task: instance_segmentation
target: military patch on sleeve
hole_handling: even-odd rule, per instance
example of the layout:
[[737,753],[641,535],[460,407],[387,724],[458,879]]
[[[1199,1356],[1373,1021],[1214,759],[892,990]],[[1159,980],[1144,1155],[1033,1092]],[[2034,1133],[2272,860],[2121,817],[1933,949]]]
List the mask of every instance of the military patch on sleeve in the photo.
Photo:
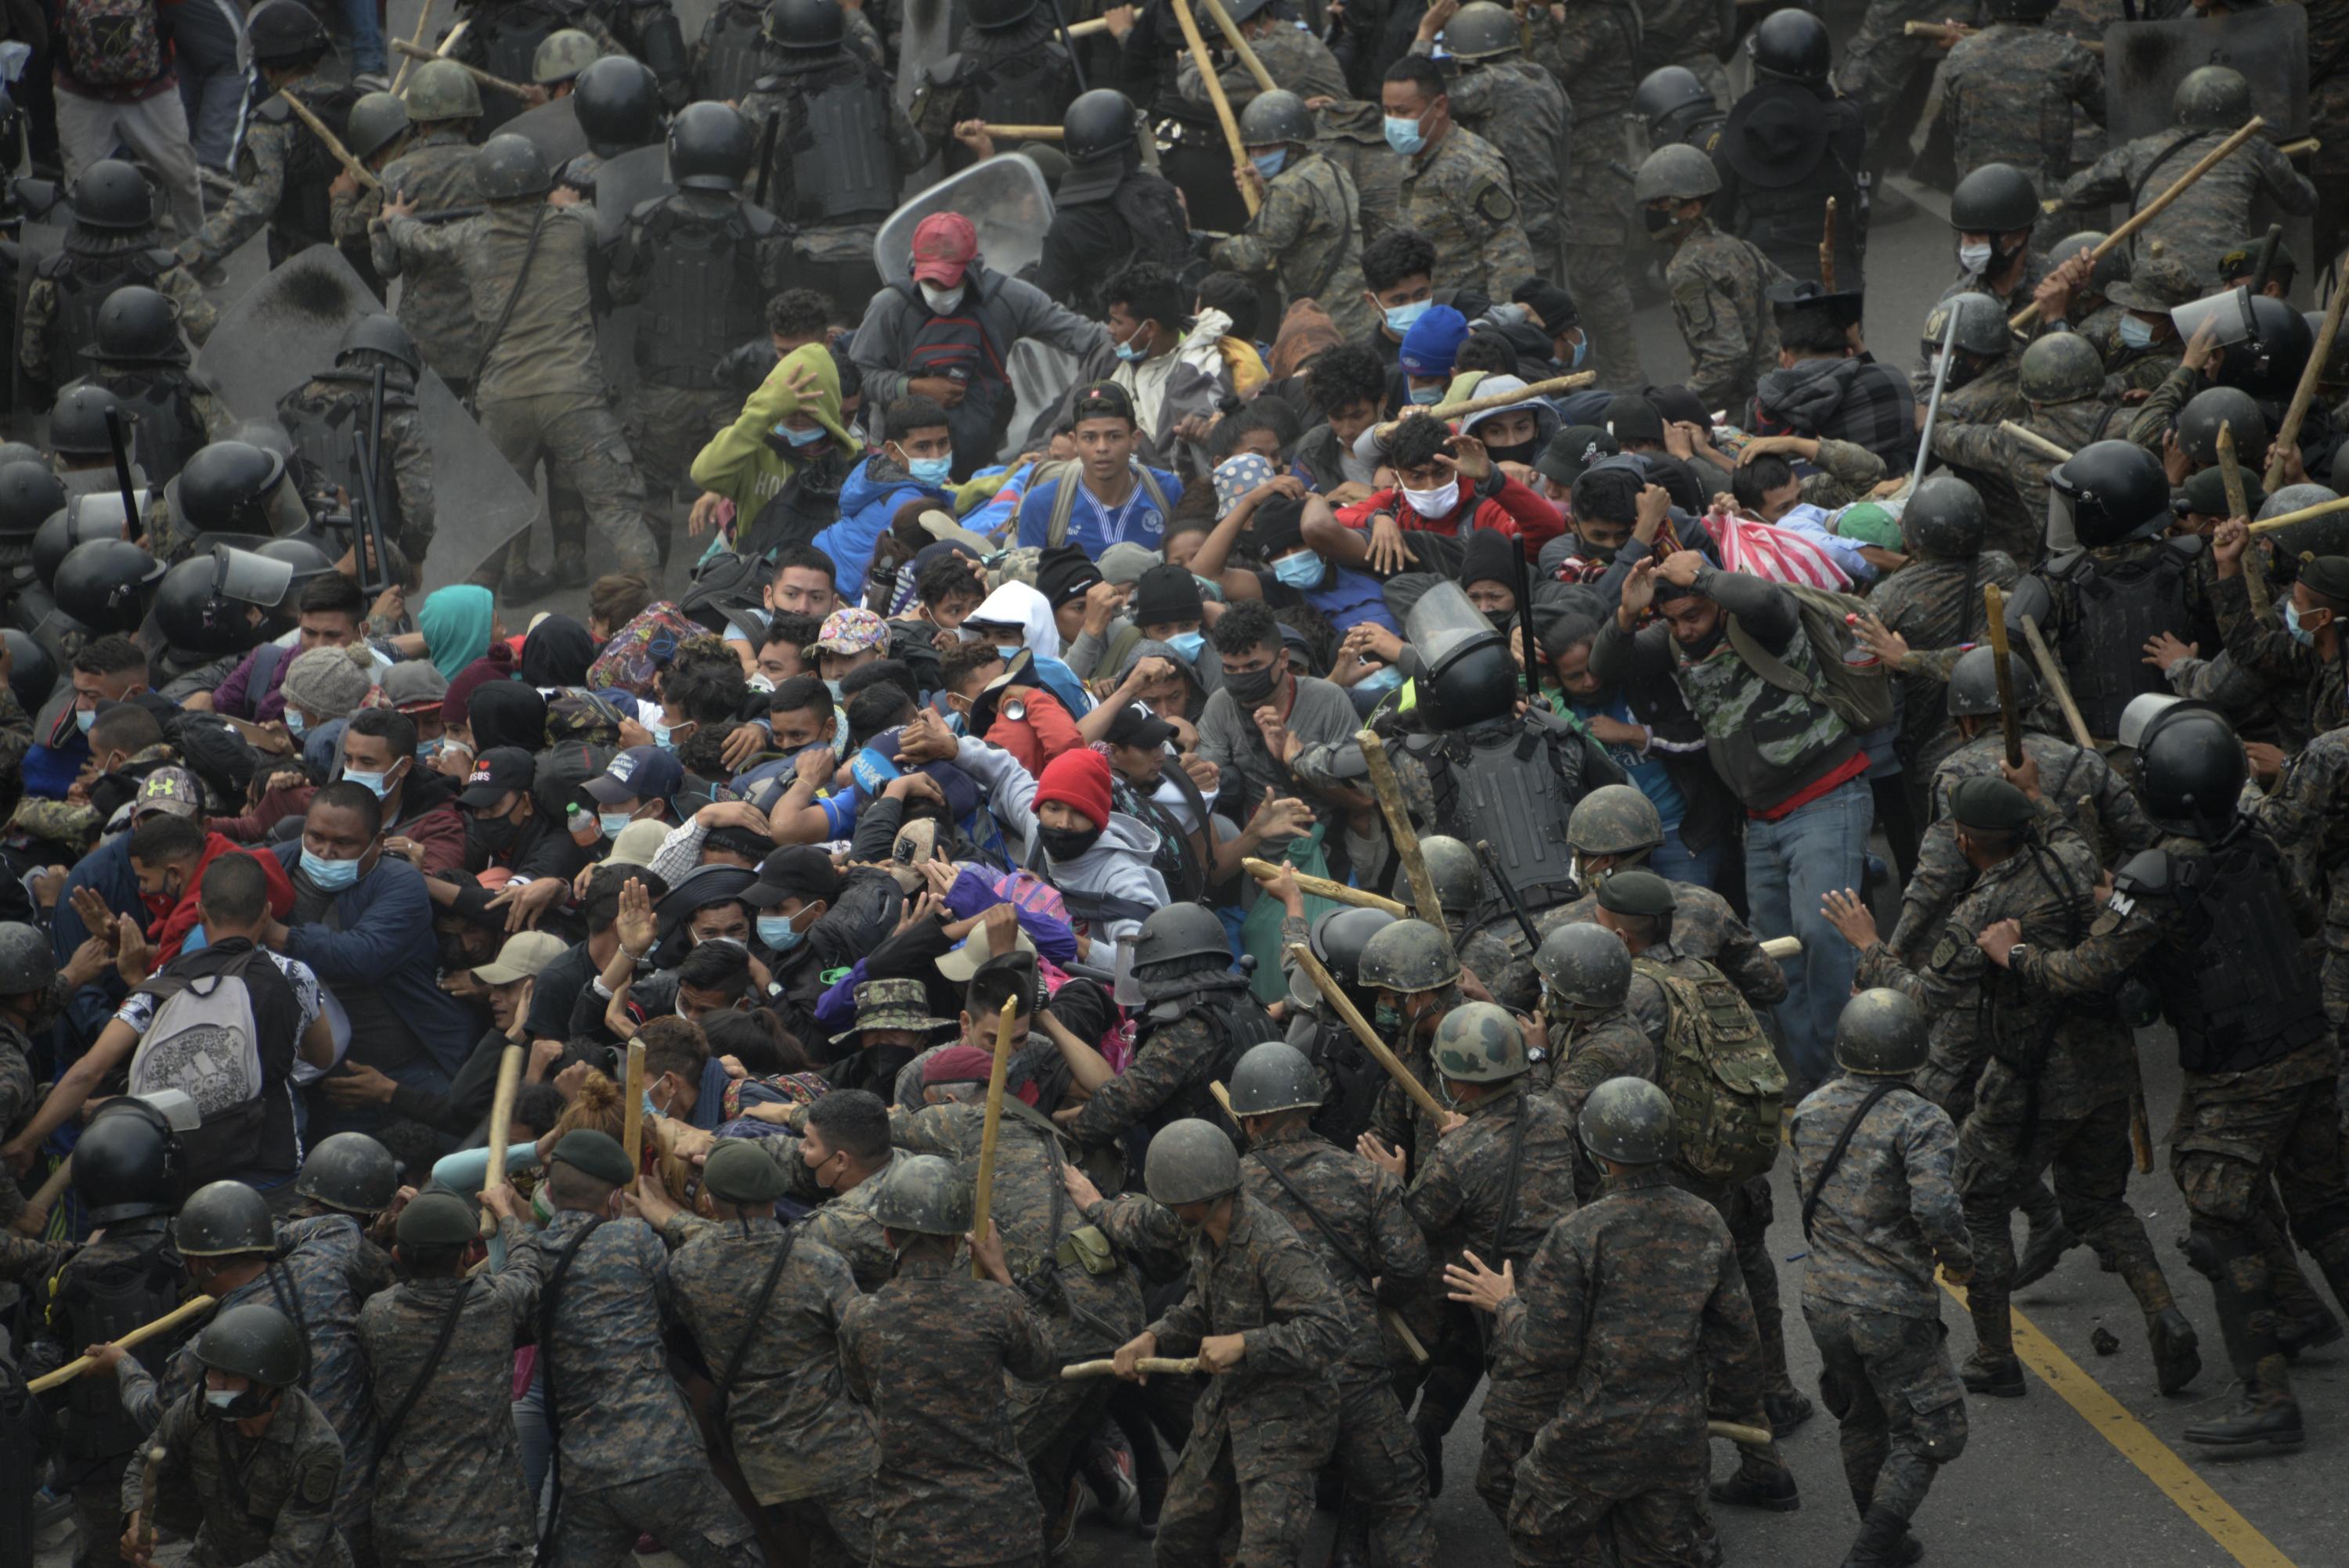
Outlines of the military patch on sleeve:
[[1955,960],[1961,951],[1958,938],[1953,933],[1945,932],[1934,949],[1930,961],[1930,966],[1936,970],[1945,969]]
[[1517,205],[1509,191],[1497,181],[1487,181],[1474,192],[1473,204],[1478,215],[1493,224],[1499,225],[1514,220],[1517,212]]
[[338,1483],[338,1465],[328,1460],[317,1460],[306,1465],[300,1478],[299,1493],[302,1501],[310,1507],[323,1509],[333,1501]]

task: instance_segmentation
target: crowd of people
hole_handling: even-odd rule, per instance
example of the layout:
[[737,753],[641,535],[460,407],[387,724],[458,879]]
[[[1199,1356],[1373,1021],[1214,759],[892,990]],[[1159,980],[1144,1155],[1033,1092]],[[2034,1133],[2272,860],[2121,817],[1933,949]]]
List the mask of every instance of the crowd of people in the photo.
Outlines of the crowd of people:
[[[1969,1399],[2028,1395],[2010,1300],[2085,1247],[2142,1314],[2145,1384],[2213,1400],[2185,1439],[2220,1454],[2301,1444],[2290,1362],[2342,1336],[2349,1261],[2338,1044],[2349,997],[2349,376],[2333,260],[2349,170],[2349,3],[2306,5],[2308,125],[2251,125],[2262,71],[2181,67],[2164,129],[2106,142],[2120,6],[1990,0],[1980,27],[1874,0],[1847,38],[1811,11],[1624,0],[1554,5],[972,0],[942,21],[890,0],[720,0],[692,40],[667,0],[471,0],[389,51],[373,5],[58,0],[16,67],[5,133],[66,179],[16,186],[15,442],[0,449],[0,1295],[13,1295],[0,1568],[69,1514],[77,1568],[191,1545],[196,1564],[606,1564],[658,1547],[695,1567],[993,1568],[1066,1554],[1088,1516],[1146,1534],[1165,1568],[1295,1568],[1318,1507],[1335,1510],[1334,1563],[1433,1568],[1447,1435],[1476,1420],[1473,1488],[1524,1566],[1719,1563],[1718,1511],[1803,1505],[1777,1439],[1819,1413],[1791,1377],[1779,1271],[1795,1266],[1855,1521],[1845,1568],[1913,1563],[1932,1478],[1966,1449]],[[1926,221],[1895,171],[1949,189],[1949,287],[1897,356],[1863,334],[1868,228]],[[2189,1216],[2178,1290],[2127,1190],[2160,1154]],[[1691,369],[1654,381],[1631,328],[1638,301],[1669,301]],[[2175,1048],[2176,1106],[2149,1105],[2139,1054]],[[298,315],[336,345],[311,365],[271,337]],[[2310,271],[2267,222],[2315,213]],[[1790,1179],[1806,1253],[1771,1246]],[[216,386],[192,357],[210,340],[246,368]]]

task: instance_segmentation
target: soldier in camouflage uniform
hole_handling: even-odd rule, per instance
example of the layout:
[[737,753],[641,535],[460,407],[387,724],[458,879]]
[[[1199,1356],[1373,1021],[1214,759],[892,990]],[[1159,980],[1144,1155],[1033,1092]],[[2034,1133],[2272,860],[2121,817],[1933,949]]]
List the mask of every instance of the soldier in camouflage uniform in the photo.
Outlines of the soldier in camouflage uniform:
[[611,1217],[636,1171],[616,1139],[590,1129],[574,1129],[551,1151],[543,1191],[555,1215],[551,1224],[527,1240],[508,1263],[536,1278],[541,1297],[536,1335],[548,1425],[554,1439],[553,1510],[544,1557],[551,1564],[605,1563],[644,1531],[695,1568],[753,1568],[760,1560],[750,1529],[709,1470],[700,1431],[667,1367],[664,1332],[671,1289],[662,1242],[641,1219]]
[[[382,171],[383,186],[429,213],[454,212],[481,206],[482,200],[471,133],[482,108],[480,89],[470,75],[453,62],[423,62],[413,71],[406,102],[415,128],[401,154]],[[419,256],[403,262],[397,314],[427,363],[461,399],[478,374],[483,330],[462,265],[453,257]]]
[[1385,141],[1380,108],[1376,103],[1342,102],[1316,110],[1317,150],[1344,172],[1355,187],[1361,211],[1361,242],[1367,247],[1391,228],[1404,226],[1401,207],[1401,185],[1412,166]]
[[[2081,315],[2075,329],[2096,348],[2106,367],[2106,397],[2117,399],[2129,391],[2152,393],[2168,380],[2179,365],[2185,344],[2168,313],[2202,294],[2203,289],[2186,263],[2170,256],[2149,257],[2125,265],[2123,275],[2103,283],[2111,254],[2093,269],[2105,303]],[[2084,235],[2064,240],[2061,248],[2075,253]]]
[[[371,1297],[362,1309],[358,1332],[371,1374],[378,1437],[373,1538],[378,1555],[387,1563],[414,1563],[459,1568],[514,1563],[533,1550],[536,1531],[535,1503],[526,1488],[512,1417],[513,1346],[532,1332],[539,1299],[536,1276],[518,1267],[494,1268],[468,1276],[464,1262],[479,1228],[471,1206],[458,1194],[436,1188],[413,1198],[398,1217],[397,1245],[405,1281]],[[484,1193],[510,1261],[523,1248],[530,1229],[517,1218],[513,1190],[502,1186]]]
[[16,361],[36,388],[64,386],[86,373],[97,313],[118,286],[140,284],[167,295],[179,308],[179,325],[200,346],[217,323],[218,314],[176,253],[160,245],[154,223],[153,193],[138,170],[127,162],[106,159],[88,165],[72,193],[72,219],[57,254],[40,262],[26,287],[17,323]]
[[1733,45],[1733,20],[1726,32],[1723,26],[1729,14],[1710,0],[1662,0],[1641,5],[1640,50],[1635,67],[1642,82],[1658,70],[1674,66],[1692,73],[1724,110],[1734,101],[1723,60]]
[[[1593,923],[1562,926],[1546,937],[1537,958],[1546,983],[1543,1006],[1553,1071],[1547,1092],[1575,1119],[1599,1086],[1615,1078],[1634,1078],[1653,1083],[1660,1072],[1655,1043],[1626,1005],[1633,973],[1630,953],[1615,933]],[[1586,1202],[1597,1198],[1599,1174],[1584,1150],[1577,1161],[1577,1194]]]
[[[2018,387],[2029,407],[2028,416],[2016,423],[2066,452],[2074,452],[2122,429],[2121,407],[2104,398],[2105,366],[2093,346],[2079,333],[2052,332],[2038,337],[2024,350],[2018,366]],[[2036,566],[2046,552],[2047,476],[2058,460],[1995,424],[1981,425],[1952,418],[1946,404],[1932,433],[1932,452],[1949,463],[2000,480],[2018,497],[2017,527],[1992,530],[1988,543],[2026,570]]]
[[[1237,0],[1225,8],[1277,88],[1293,92],[1301,99],[1326,98],[1344,103],[1353,97],[1343,68],[1319,37],[1287,16],[1277,15],[1269,0]],[[1251,103],[1260,90],[1253,75],[1234,51],[1216,74],[1228,105],[1237,117]],[[1212,106],[1197,66],[1185,51],[1176,70],[1179,96],[1204,109]],[[1209,26],[1206,35],[1216,38],[1217,30]]]
[[1905,1561],[1903,1540],[1938,1469],[1963,1453],[1968,1433],[1963,1390],[1942,1346],[1935,1267],[1963,1284],[1974,1264],[1953,1169],[1956,1132],[1947,1114],[1905,1082],[1926,1060],[1927,1019],[1916,1003],[1898,992],[1869,989],[1847,1004],[1836,1036],[1837,1075],[1795,1110],[1789,1132],[1810,1255],[1805,1279],[1803,1310],[1823,1359],[1822,1392],[1840,1423],[1845,1471],[1863,1522],[1848,1562],[1888,1564]]
[[895,1262],[872,1208],[893,1157],[888,1108],[876,1095],[864,1089],[838,1089],[807,1104],[787,1108],[787,1130],[761,1138],[759,1146],[783,1171],[787,1195],[817,1207],[800,1223],[802,1235],[832,1249],[846,1262],[858,1289],[871,1295],[889,1280]]
[[[460,0],[456,12],[465,30],[448,57],[512,81],[520,81],[530,77],[539,46],[555,32],[568,28],[586,34],[605,55],[626,55],[630,53],[587,0]],[[529,106],[507,94],[493,93],[484,114],[483,135],[492,133]]]
[[[2018,345],[2004,323],[2032,301],[2048,269],[2046,260],[2033,250],[2030,237],[2044,215],[2037,187],[2026,174],[2005,163],[1984,163],[1961,181],[1951,197],[1951,221],[1960,273],[1943,291],[1941,305],[1973,294],[1989,298],[1991,306],[1968,303],[1960,322],[1959,346],[1977,372],[2003,358],[2011,375]],[[1940,305],[1929,315],[1910,385],[1922,408],[1932,386],[1932,359],[1940,352],[1946,319]],[[1969,385],[1972,377],[1951,375],[1951,388]],[[1993,314],[2000,328],[1994,332],[1988,324]],[[1951,407],[1944,397],[1944,418]]]
[[1793,282],[1754,244],[1721,232],[1705,213],[1708,201],[1722,187],[1713,160],[1683,144],[1651,152],[1635,176],[1633,198],[1644,209],[1649,232],[1673,248],[1664,272],[1676,320],[1693,362],[1685,385],[1709,408],[1744,409],[1752,399],[1760,376],[1776,366],[1779,338],[1767,291]]
[[[388,92],[367,93],[354,103],[343,129],[344,145],[362,165],[377,176],[406,151],[415,128],[405,100]],[[365,247],[367,227],[381,206],[381,187],[363,186],[354,172],[344,167],[329,185],[330,232],[337,247],[347,250]]]
[[1545,259],[1557,255],[1567,226],[1560,185],[1570,167],[1568,136],[1574,111],[1566,90],[1547,70],[1523,57],[1516,21],[1507,8],[1490,0],[1472,0],[1464,8],[1454,0],[1439,0],[1422,19],[1412,54],[1432,56],[1439,31],[1460,69],[1450,84],[1449,101],[1457,123],[1490,142],[1506,161],[1533,256]]
[[1410,164],[1399,191],[1402,221],[1428,238],[1437,250],[1433,276],[1440,287],[1474,290],[1498,300],[1538,271],[1522,223],[1523,213],[1506,160],[1491,144],[1453,120],[1447,87],[1431,62],[1408,56],[1392,68],[1382,91],[1387,119],[1413,121],[1416,140],[1404,155]]
[[[2249,85],[2240,74],[2225,66],[2204,66],[2189,73],[2173,94],[2173,128],[2134,139],[2106,153],[2095,164],[2064,182],[2061,198],[2067,207],[2098,212],[2116,202],[2137,211],[2163,191],[2252,116]],[[2216,260],[2250,229],[2253,204],[2263,198],[2282,214],[2305,216],[2315,210],[2315,189],[2271,141],[2256,135],[2203,175],[2139,231],[2136,242],[2140,253],[2158,242],[2168,254],[2189,262],[2207,284],[2217,284]]]
[[1867,143],[1872,151],[1886,143],[1885,124],[1894,104],[1913,88],[1921,91],[1930,72],[1930,57],[1935,46],[1928,40],[1905,34],[1908,21],[1940,20],[1946,13],[1928,0],[1869,0],[1857,34],[1848,40],[1835,86],[1846,97],[1857,101],[1865,113]]
[[1550,1228],[1528,1267],[1507,1274],[1454,1264],[1445,1271],[1454,1297],[1494,1315],[1496,1360],[1549,1381],[1559,1392],[1515,1470],[1506,1523],[1512,1556],[1520,1568],[1561,1568],[1589,1562],[1599,1539],[1609,1540],[1619,1562],[1704,1562],[1708,1530],[1698,1501],[1708,1467],[1706,1420],[1710,1410],[1760,1413],[1753,1318],[1721,1219],[1705,1202],[1673,1187],[1662,1161],[1671,1141],[1671,1108],[1659,1088],[1625,1078],[1595,1088],[1578,1122],[1580,1142],[1606,1173],[1599,1198]]
[[1629,0],[1601,4],[1530,8],[1528,57],[1549,70],[1571,97],[1576,116],[1567,136],[1569,163],[1560,198],[1569,218],[1563,250],[1569,287],[1599,352],[1595,369],[1603,386],[1630,387],[1646,382],[1632,324],[1635,314],[1624,262],[1632,184],[1620,160],[1622,118],[1631,108],[1639,76],[1635,64],[1642,30],[1640,7]]
[[2071,172],[2075,105],[2100,127],[2106,121],[2105,64],[2080,41],[2041,26],[2052,6],[2047,0],[2000,0],[1991,7],[1994,24],[1957,42],[1940,70],[1942,110],[1953,140],[1956,175],[1961,178],[1987,162],[2004,162],[2026,173],[2042,190],[2055,187]]
[[1167,1125],[1152,1141],[1145,1175],[1151,1199],[1172,1212],[1190,1242],[1189,1281],[1184,1295],[1114,1355],[1118,1376],[1139,1379],[1141,1358],[1195,1353],[1210,1379],[1198,1398],[1192,1432],[1170,1480],[1154,1552],[1163,1563],[1210,1562],[1237,1512],[1238,1541],[1233,1568],[1285,1568],[1297,1563],[1314,1509],[1314,1472],[1332,1456],[1339,1423],[1340,1373],[1350,1338],[1346,1309],[1316,1250],[1277,1211],[1247,1191],[1229,1138],[1212,1123],[1188,1119]]
[[877,1457],[870,1412],[846,1398],[838,1346],[843,1319],[861,1294],[842,1256],[796,1226],[787,1233],[775,1220],[773,1205],[787,1191],[784,1173],[758,1144],[730,1140],[717,1143],[704,1166],[703,1189],[717,1214],[708,1221],[679,1208],[656,1184],[645,1183],[630,1201],[670,1248],[669,1277],[677,1311],[719,1384],[719,1420],[751,1494],[771,1517],[789,1523],[809,1544],[810,1561],[820,1568],[855,1568],[870,1559],[873,1524],[872,1473]]
[[882,1183],[875,1212],[899,1257],[895,1274],[880,1291],[848,1305],[838,1335],[848,1394],[873,1410],[879,1445],[873,1568],[946,1568],[1031,1561],[1040,1555],[1041,1522],[1031,1474],[1020,1459],[1006,1379],[1050,1377],[1058,1352],[1048,1323],[1014,1285],[997,1232],[971,1239],[970,1253],[986,1277],[972,1279],[956,1243],[974,1223],[973,1190],[947,1160],[918,1154],[896,1160]]
[[[192,1386],[162,1409],[149,1447],[160,1450],[154,1497],[147,1496],[145,1450],[133,1458],[121,1479],[121,1511],[130,1521],[122,1536],[122,1559],[139,1568],[153,1568],[152,1525],[195,1538],[190,1560],[198,1563],[269,1562],[301,1568],[349,1568],[353,1555],[336,1530],[330,1506],[345,1471],[345,1459],[331,1425],[299,1385],[304,1366],[302,1338],[284,1315],[265,1305],[246,1304],[221,1309],[188,1352],[204,1372],[203,1387]],[[206,1395],[212,1388],[235,1390],[234,1402],[214,1408]]]
[[1378,323],[1366,296],[1360,259],[1364,230],[1357,189],[1344,169],[1316,149],[1314,119],[1299,96],[1285,89],[1259,96],[1241,113],[1238,123],[1251,162],[1239,178],[1257,190],[1260,209],[1240,233],[1217,241],[1209,253],[1210,264],[1220,270],[1274,274],[1285,299],[1316,299],[1348,342],[1365,339]]
[[414,199],[388,203],[369,234],[378,262],[389,275],[419,260],[452,262],[460,267],[485,338],[474,397],[481,428],[527,482],[540,459],[586,501],[600,561],[617,572],[654,567],[657,558],[646,520],[643,484],[621,427],[607,402],[593,324],[589,272],[594,243],[593,211],[579,206],[574,193],[550,191],[551,178],[536,149],[518,136],[494,137],[476,156],[488,214],[434,228],[419,221]]
[[[421,373],[415,345],[395,318],[381,315],[362,318],[345,333],[332,368],[319,372],[279,399],[276,417],[302,447],[305,432],[366,428],[372,417],[374,367],[381,363],[387,369],[381,456],[390,469],[391,492],[378,500],[393,503],[394,514],[381,519],[387,532],[414,569],[423,562],[436,531],[432,461],[417,404],[417,381]],[[319,473],[321,482],[350,490],[359,490],[357,471]]]
[[1855,895],[1830,896],[1844,934],[1860,951],[1859,984],[1898,990],[1931,1014],[1934,1037],[1951,1036],[1981,1066],[1960,1135],[1956,1176],[1977,1265],[1968,1298],[1977,1346],[1961,1370],[1969,1389],[2012,1398],[2025,1392],[2022,1368],[2014,1354],[2009,1302],[2016,1264],[2010,1223],[2020,1191],[2052,1172],[2066,1227],[2112,1261],[2145,1315],[2160,1392],[2180,1393],[2200,1370],[2196,1334],[2178,1308],[2143,1226],[2125,1199],[2131,1153],[2128,1126],[2137,1064],[2130,1027],[2110,1006],[2079,1007],[2022,988],[2007,972],[1985,961],[1974,939],[1994,923],[2013,919],[2029,938],[2071,945],[2085,934],[2101,867],[2058,812],[2001,778],[1963,779],[1951,793],[1951,813],[1959,846],[1978,878],[1940,924],[1926,965],[1911,968],[1876,938],[1872,916]]

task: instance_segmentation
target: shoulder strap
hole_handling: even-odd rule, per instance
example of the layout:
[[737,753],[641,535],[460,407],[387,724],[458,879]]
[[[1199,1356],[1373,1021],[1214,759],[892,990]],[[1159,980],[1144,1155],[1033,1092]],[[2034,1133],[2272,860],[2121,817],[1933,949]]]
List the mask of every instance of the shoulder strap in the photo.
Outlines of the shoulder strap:
[[286,650],[273,642],[264,642],[255,649],[253,665],[247,682],[247,700],[254,711],[258,712],[261,701]]
[[393,1442],[445,1356],[477,1278],[469,1274],[460,1281],[460,1286],[440,1322],[436,1340],[412,1384],[378,1430],[377,1448],[378,1455],[388,1454]]
[[1811,1192],[1805,1197],[1801,1212],[1802,1226],[1806,1241],[1810,1238],[1815,1214],[1826,1187],[1843,1161],[1852,1139],[1861,1123],[1878,1102],[1898,1088],[1908,1087],[1898,1080],[1888,1080],[1872,1088],[1840,1131],[1820,1169],[1818,1179]]
[[560,1440],[561,1427],[553,1351],[554,1325],[564,1281],[581,1246],[605,1221],[599,1216],[591,1219],[565,1243],[543,1286],[537,1326],[537,1369],[543,1381],[545,1413],[553,1453],[550,1499],[536,1549],[536,1560],[543,1564],[547,1560],[554,1535],[562,1499],[563,1482]]
[[[477,365],[486,367],[490,354],[500,340],[525,289],[529,273],[541,242],[552,209],[542,205],[535,216],[520,267],[496,322],[483,339]],[[479,376],[469,390],[465,407],[469,415],[474,412],[477,400]]]
[[1523,1169],[1524,1149],[1531,1109],[1521,1088],[1514,1121],[1507,1171],[1501,1204],[1495,1219],[1488,1263],[1496,1265],[1504,1256],[1503,1244],[1517,1207]]
[[727,1430],[732,1389],[764,1314],[779,1284],[780,1276],[793,1250],[798,1233],[796,1226],[783,1230],[774,1258],[766,1272],[744,1326],[742,1336],[730,1353],[717,1384],[719,1429]]
[[1356,1273],[1366,1285],[1374,1278],[1374,1272],[1366,1262],[1347,1242],[1328,1218],[1297,1186],[1284,1171],[1260,1150],[1252,1150],[1249,1156],[1257,1161],[1288,1197],[1301,1208],[1313,1222],[1319,1234]]
[[306,1389],[314,1367],[313,1353],[308,1335],[306,1319],[294,1279],[280,1256],[271,1258],[266,1270],[274,1292],[284,1305],[303,1343],[303,1368],[301,1383]]
[[[1765,683],[1788,693],[1810,697],[1815,696],[1814,685],[1779,657],[1764,647],[1742,625],[1734,615],[1724,617],[1726,634],[1734,651]],[[1807,635],[1806,631],[1798,624],[1795,635]]]

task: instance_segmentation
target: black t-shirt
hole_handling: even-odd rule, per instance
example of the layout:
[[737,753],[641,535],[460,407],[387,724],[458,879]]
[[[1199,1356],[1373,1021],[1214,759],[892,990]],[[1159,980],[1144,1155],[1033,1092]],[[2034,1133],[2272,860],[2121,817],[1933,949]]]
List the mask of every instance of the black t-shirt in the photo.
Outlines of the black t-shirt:
[[524,1031],[533,1039],[566,1040],[571,1037],[574,1006],[578,997],[588,991],[599,971],[585,942],[574,945],[549,964],[536,977]]

